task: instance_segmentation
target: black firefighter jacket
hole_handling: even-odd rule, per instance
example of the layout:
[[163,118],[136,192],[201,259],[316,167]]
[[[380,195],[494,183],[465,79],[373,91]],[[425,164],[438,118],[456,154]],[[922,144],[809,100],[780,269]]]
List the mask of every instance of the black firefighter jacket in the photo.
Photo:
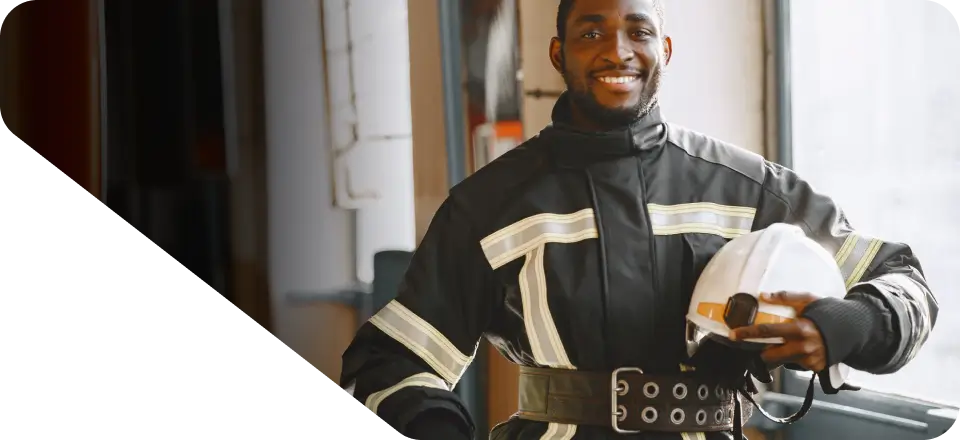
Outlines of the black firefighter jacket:
[[[422,432],[439,437],[451,427],[438,421],[474,426],[453,388],[475,356],[479,340],[484,337],[510,361],[526,366],[609,372],[618,367],[637,367],[654,374],[678,373],[685,360],[685,317],[694,284],[709,259],[730,239],[778,222],[796,224],[834,255],[850,291],[847,299],[823,300],[808,307],[806,315],[821,328],[831,365],[842,361],[857,369],[877,374],[896,372],[914,357],[934,325],[938,309],[910,247],[857,233],[831,199],[815,191],[795,173],[760,156],[665,121],[658,108],[630,127],[605,133],[582,133],[567,125],[569,110],[563,96],[554,109],[554,122],[535,137],[484,167],[451,190],[415,253],[396,298],[364,324],[344,354],[341,384],[378,416],[403,433]],[[607,428],[543,423],[514,418],[493,428],[492,439],[727,439],[730,434],[647,434],[624,437]]]

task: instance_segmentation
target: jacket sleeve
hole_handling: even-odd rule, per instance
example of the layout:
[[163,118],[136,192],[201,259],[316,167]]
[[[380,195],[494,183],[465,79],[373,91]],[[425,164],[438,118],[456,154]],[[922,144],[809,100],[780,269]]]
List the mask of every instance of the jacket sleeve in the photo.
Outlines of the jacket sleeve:
[[475,355],[479,341],[498,304],[502,304],[501,294],[467,214],[448,198],[437,211],[403,278],[397,297],[362,325],[348,349],[344,352],[341,385],[352,392],[353,396],[403,435],[417,435],[421,432],[444,432],[445,438],[455,439],[453,432],[461,433],[464,439],[473,437],[473,420],[458,396],[452,391]]
[[853,368],[873,374],[888,374],[896,372],[912,360],[927,340],[937,318],[938,304],[925,279],[919,261],[908,245],[866,235],[853,228],[842,211],[831,198],[816,191],[794,172],[776,164],[767,162],[762,194],[756,214],[754,230],[779,222],[798,225],[813,239],[834,255],[849,292],[845,299],[826,298],[812,303],[804,312],[804,316],[816,324],[826,344],[828,366],[843,362]]

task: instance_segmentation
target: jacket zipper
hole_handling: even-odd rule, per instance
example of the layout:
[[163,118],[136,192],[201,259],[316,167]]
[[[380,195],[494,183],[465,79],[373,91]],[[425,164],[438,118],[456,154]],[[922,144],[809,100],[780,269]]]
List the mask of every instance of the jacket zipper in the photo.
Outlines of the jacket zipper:
[[[647,205],[647,190],[641,155],[636,155],[637,164],[641,186],[641,200],[642,204],[641,209],[647,223],[647,230],[650,242],[649,251],[651,264],[653,293],[652,304],[653,310],[657,311],[660,305],[658,300],[660,292],[659,281],[659,272],[657,262],[657,258],[656,245],[652,222]],[[658,335],[656,318],[657,313],[651,314],[651,325],[650,330],[651,338],[655,339],[653,335]],[[629,142],[633,142],[632,135]]]

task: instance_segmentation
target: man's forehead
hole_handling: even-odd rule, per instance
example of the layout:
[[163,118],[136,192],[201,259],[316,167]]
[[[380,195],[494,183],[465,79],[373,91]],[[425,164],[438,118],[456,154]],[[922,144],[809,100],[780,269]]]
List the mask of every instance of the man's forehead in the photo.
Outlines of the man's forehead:
[[579,21],[583,18],[590,18],[592,22],[597,18],[601,17],[607,19],[619,16],[628,19],[641,19],[653,21],[657,15],[656,0],[574,0],[569,19],[575,21]]

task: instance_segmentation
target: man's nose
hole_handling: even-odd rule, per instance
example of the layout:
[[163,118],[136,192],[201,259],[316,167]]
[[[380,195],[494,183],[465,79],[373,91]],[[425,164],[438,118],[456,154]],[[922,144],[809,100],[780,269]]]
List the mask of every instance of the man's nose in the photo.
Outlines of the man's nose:
[[606,49],[605,58],[609,61],[621,65],[633,60],[635,54],[631,46],[631,41],[625,33],[621,32],[614,38],[610,39],[609,45]]

